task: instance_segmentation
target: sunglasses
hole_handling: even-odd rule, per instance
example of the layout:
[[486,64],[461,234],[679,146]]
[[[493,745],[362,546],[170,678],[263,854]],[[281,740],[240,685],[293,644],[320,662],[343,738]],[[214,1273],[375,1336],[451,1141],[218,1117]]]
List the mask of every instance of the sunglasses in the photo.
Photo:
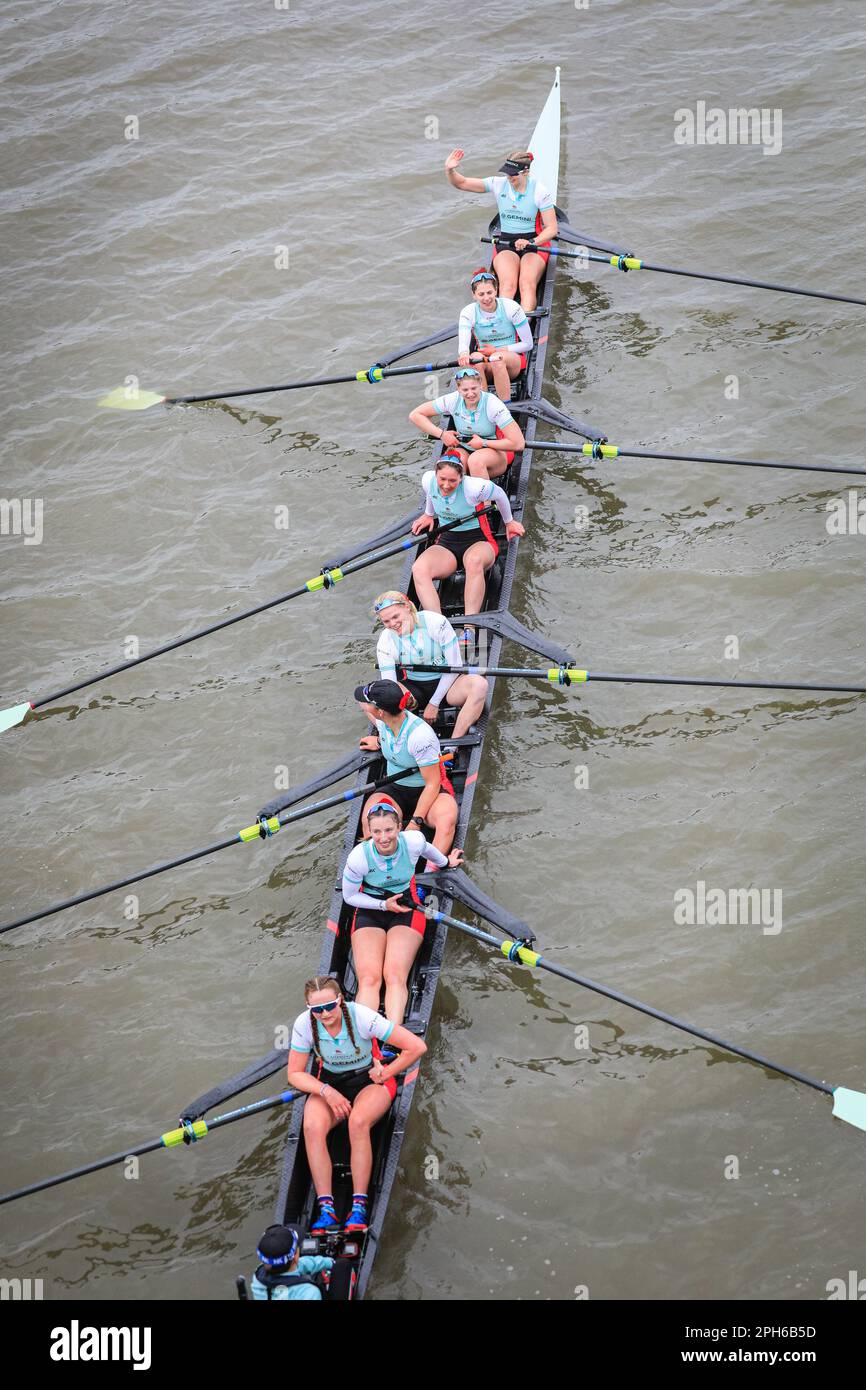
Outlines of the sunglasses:
[[327,1003],[319,1004],[310,1006],[310,1013],[314,1015],[320,1015],[325,1013],[329,1013],[336,1008],[337,1008],[341,1001],[341,997]]
[[459,380],[467,377],[476,378],[480,377],[478,372],[475,368],[469,367],[471,368],[461,368],[455,372],[455,380]]
[[482,281],[489,281],[495,285],[496,281],[494,275],[487,271],[476,274],[469,283],[473,286]]

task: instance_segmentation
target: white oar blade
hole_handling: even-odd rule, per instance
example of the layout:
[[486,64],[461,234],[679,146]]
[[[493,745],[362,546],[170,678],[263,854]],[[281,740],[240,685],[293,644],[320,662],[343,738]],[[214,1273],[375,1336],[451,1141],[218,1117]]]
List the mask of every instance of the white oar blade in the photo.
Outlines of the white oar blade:
[[98,402],[99,408],[105,408],[132,411],[141,411],[164,402],[166,398],[162,395],[149,391],[120,387],[111,392]]
[[27,702],[9,708],[0,712],[0,733],[14,727],[22,722],[31,709],[31,704]]
[[860,1129],[866,1131],[866,1093],[840,1087],[833,1090],[833,1114],[839,1118]]

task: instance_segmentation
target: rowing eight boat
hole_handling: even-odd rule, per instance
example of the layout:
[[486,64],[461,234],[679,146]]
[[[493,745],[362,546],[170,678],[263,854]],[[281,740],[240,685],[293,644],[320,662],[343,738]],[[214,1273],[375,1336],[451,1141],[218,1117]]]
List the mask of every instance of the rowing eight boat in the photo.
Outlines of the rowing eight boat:
[[[347,1254],[355,1264],[355,1298],[364,1296],[380,1245],[419,1074],[417,1066],[402,1078],[392,1107],[373,1133],[374,1162],[369,1192],[369,1229],[361,1241],[333,1235],[306,1238],[304,1254]],[[533,463],[533,444],[538,416],[554,423],[569,420],[542,402],[558,261],[551,259],[543,282],[538,310],[532,315],[534,345],[524,372],[513,384],[509,410],[525,415],[526,447],[498,481],[508,493],[515,519],[523,518]],[[565,650],[524,630],[510,617],[509,610],[521,541],[505,542],[503,524],[497,515],[495,526],[501,552],[489,573],[484,608],[473,620],[489,637],[485,659],[494,668],[500,659],[503,630],[556,662],[569,664]],[[437,727],[444,749],[453,748],[454,761],[449,773],[460,808],[455,843],[465,845],[490,715],[496,679],[490,679],[486,703],[474,732],[456,741],[448,738],[455,712],[442,707]],[[337,884],[330,905],[318,973],[336,976],[347,999],[355,996],[356,982],[351,955],[351,909],[343,902],[339,885],[344,861],[360,837],[360,798],[350,810]],[[304,1147],[302,1106],[297,1106],[292,1116],[279,1189],[276,1221],[294,1223],[307,1232],[314,1214],[315,1194]],[[431,1021],[448,931],[446,922],[430,923],[409,977],[409,1002],[405,1025],[421,1037],[426,1035]],[[528,942],[534,938],[530,928],[491,900],[460,870],[419,877],[418,882],[436,890],[438,909],[448,916],[455,897],[505,935]],[[557,196],[560,150],[560,83],[559,70],[530,141],[536,175]],[[285,1065],[286,1053],[275,1051],[181,1112],[191,1120]],[[333,1192],[337,1211],[349,1210],[352,1188],[346,1125],[332,1132]],[[463,571],[441,583],[439,594],[443,613],[455,624],[463,611]],[[357,773],[357,785],[380,780],[387,774],[379,757],[367,758]],[[402,589],[415,599],[409,559],[403,576]],[[561,231],[568,231],[567,215],[557,208]],[[318,783],[295,791],[293,799],[316,789]],[[590,243],[612,251],[620,249],[594,240]],[[494,218],[490,230],[494,236],[499,225]],[[393,529],[405,528],[405,518]]]

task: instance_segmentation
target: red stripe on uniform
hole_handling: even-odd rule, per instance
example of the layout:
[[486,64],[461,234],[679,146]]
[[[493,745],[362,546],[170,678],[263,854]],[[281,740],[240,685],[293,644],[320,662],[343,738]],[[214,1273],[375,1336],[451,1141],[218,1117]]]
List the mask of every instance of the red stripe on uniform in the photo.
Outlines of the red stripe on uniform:
[[[492,546],[494,553],[494,558],[498,555],[499,551],[498,545],[491,530],[489,520],[489,514],[483,511],[486,503],[477,503],[475,509],[478,514],[479,525],[485,540]],[[497,435],[501,434],[497,426]]]

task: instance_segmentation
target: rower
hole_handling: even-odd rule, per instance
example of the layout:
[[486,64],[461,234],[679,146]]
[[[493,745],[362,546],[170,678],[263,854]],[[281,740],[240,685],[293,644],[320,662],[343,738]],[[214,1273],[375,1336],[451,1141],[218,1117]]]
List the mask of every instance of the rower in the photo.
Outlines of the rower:
[[[470,367],[479,355],[484,360],[476,362],[484,387],[492,387],[504,403],[511,398],[511,384],[527,366],[528,356],[533,347],[532,333],[523,308],[513,299],[500,296],[498,276],[494,270],[481,267],[473,275],[469,284],[474,300],[460,311],[458,323],[458,362],[461,367]],[[478,351],[470,358],[470,347],[473,335]]]
[[[447,449],[459,448],[471,475],[484,478],[495,478],[504,473],[513,460],[515,453],[526,447],[523,433],[505,403],[496,396],[482,389],[482,381],[478,367],[459,367],[455,374],[456,390],[421,404],[410,413],[410,422],[434,439],[441,440]],[[454,429],[446,429],[433,421],[434,416],[452,417]]]
[[463,666],[463,661],[459,640],[451,623],[438,611],[417,608],[405,593],[391,590],[378,595],[372,609],[384,627],[377,644],[377,662],[382,680],[396,680],[413,695],[417,712],[431,725],[435,725],[443,702],[459,710],[453,730],[453,737],[459,737],[468,732],[483,710],[488,690],[488,679],[479,675],[461,675],[446,671],[440,678],[430,672],[412,670],[412,661],[444,667]]
[[322,1301],[322,1276],[330,1273],[336,1261],[328,1256],[300,1256],[300,1232],[296,1226],[275,1224],[268,1227],[260,1239],[256,1253],[261,1263],[253,1275],[250,1286],[250,1297],[254,1300],[270,1300]]
[[342,881],[343,900],[355,909],[351,930],[352,951],[358,984],[356,1002],[378,1012],[383,980],[385,987],[385,1017],[396,1023],[402,1023],[408,998],[408,975],[424,937],[427,921],[415,882],[415,867],[422,854],[437,868],[460,867],[464,851],[455,847],[447,857],[427,841],[421,830],[402,831],[402,814],[397,804],[386,794],[377,798],[366,814],[371,838],[358,843],[346,858]]
[[[377,733],[360,739],[360,747],[366,750],[381,751],[386,761],[388,775],[409,770],[407,775],[389,785],[388,795],[400,807],[406,830],[421,830],[426,822],[434,831],[433,843],[443,856],[448,854],[452,845],[458,817],[458,809],[453,788],[445,772],[439,740],[429,724],[408,710],[414,698],[396,682],[379,680],[356,688],[353,696],[376,727]],[[367,799],[362,812],[362,828],[365,839],[370,837],[368,810],[381,798],[376,793]]]
[[[346,1232],[366,1232],[368,1191],[372,1168],[371,1129],[387,1112],[396,1094],[396,1077],[420,1059],[427,1049],[421,1038],[364,1005],[344,1000],[339,982],[329,976],[316,976],[305,984],[306,1009],[294,1021],[288,1063],[288,1083],[293,1090],[305,1093],[303,1128],[306,1153],[319,1210],[309,1229],[312,1236],[343,1228]],[[338,1219],[334,1205],[332,1160],[328,1148],[329,1131],[348,1120],[353,1188],[352,1208],[344,1224]],[[398,1054],[383,1067],[378,1043],[388,1041]]]
[[503,296],[514,299],[519,290],[520,303],[527,313],[536,307],[538,288],[551,253],[543,248],[559,234],[553,193],[529,174],[534,155],[527,151],[517,151],[510,154],[495,176],[482,179],[465,177],[457,169],[464,156],[463,149],[454,149],[445,162],[446,176],[451,184],[462,191],[493,194],[499,210],[499,232],[495,239],[499,249],[494,257],[493,266],[498,275]]
[[434,467],[423,475],[422,485],[426,498],[425,512],[412,524],[413,534],[421,534],[435,525],[464,518],[460,525],[440,533],[435,542],[422,552],[413,564],[411,575],[424,611],[441,612],[440,598],[434,582],[453,575],[460,566],[465,570],[463,605],[465,614],[480,613],[485,595],[485,576],[497,557],[498,543],[493,535],[487,513],[477,510],[492,501],[505,522],[505,534],[509,542],[525,534],[524,526],[513,518],[509,500],[503,489],[491,481],[466,476],[463,460],[457,452],[441,454]]

